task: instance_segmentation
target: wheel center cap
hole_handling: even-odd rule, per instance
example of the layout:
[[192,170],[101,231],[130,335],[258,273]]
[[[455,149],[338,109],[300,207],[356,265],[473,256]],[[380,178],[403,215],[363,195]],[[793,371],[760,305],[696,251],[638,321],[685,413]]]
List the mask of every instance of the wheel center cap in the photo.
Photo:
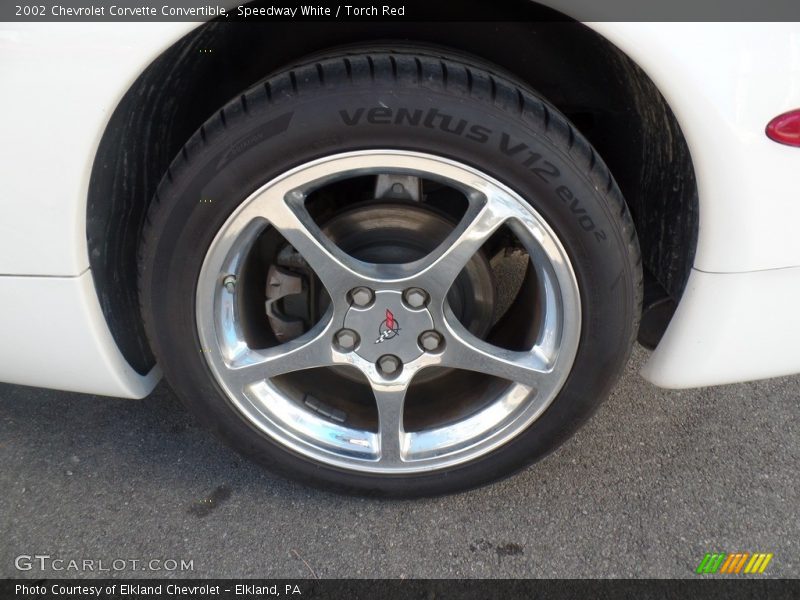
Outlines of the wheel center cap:
[[361,340],[360,345],[356,351],[363,359],[373,362],[383,355],[390,354],[396,356],[404,363],[412,361],[423,353],[418,343],[420,334],[433,328],[433,320],[427,308],[412,309],[403,302],[402,293],[397,291],[376,291],[373,303],[365,308],[351,306],[345,317],[344,326],[357,332]]

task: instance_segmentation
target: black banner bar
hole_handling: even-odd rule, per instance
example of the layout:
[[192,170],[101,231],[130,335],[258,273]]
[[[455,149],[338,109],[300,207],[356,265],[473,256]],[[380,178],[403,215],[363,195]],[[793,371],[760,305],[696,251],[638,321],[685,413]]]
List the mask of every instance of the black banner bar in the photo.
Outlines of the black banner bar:
[[245,600],[271,598],[315,600],[339,599],[356,600],[412,599],[427,600],[507,600],[518,598],[533,600],[615,599],[662,600],[708,599],[713,600],[793,600],[800,597],[800,580],[777,580],[735,577],[720,579],[699,578],[683,580],[369,580],[236,580],[232,579],[198,580],[151,579],[131,580],[102,579],[92,580],[20,580],[6,579],[0,581],[0,598],[19,600],[27,598],[50,598],[54,600],[117,599],[153,600],[167,598],[178,600],[200,599]]
[[308,2],[293,0],[258,0],[246,3],[237,0],[1,0],[0,5],[0,22],[145,22],[176,21],[201,22],[214,19],[246,22],[263,21],[332,22],[377,21],[516,21],[524,20],[635,21],[744,21],[750,22],[800,21],[800,0],[539,0],[428,0],[312,0]]

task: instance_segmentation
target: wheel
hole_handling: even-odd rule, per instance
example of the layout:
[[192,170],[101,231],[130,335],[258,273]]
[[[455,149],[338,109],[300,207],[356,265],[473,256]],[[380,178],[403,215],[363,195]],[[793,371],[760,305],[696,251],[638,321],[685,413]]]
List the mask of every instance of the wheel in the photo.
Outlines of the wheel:
[[161,183],[148,215],[140,253],[140,299],[149,340],[167,379],[196,417],[235,449],[280,473],[327,489],[372,495],[415,496],[451,493],[505,477],[552,450],[574,430],[608,393],[629,356],[641,308],[641,273],[637,238],[623,199],[604,163],[564,116],[522,84],[470,60],[429,51],[361,50],[328,55],[269,77],[222,108],[188,141]]

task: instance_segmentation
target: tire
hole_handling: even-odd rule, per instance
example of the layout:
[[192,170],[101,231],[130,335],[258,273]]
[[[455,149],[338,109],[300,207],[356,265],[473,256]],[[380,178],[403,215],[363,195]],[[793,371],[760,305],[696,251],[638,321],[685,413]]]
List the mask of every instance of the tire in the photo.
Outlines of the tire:
[[[165,174],[150,208],[140,247],[139,266],[140,303],[149,341],[169,383],[198,420],[236,450],[280,474],[316,486],[347,493],[401,497],[429,496],[469,489],[508,476],[550,452],[578,428],[608,394],[627,361],[638,326],[642,296],[640,254],[635,230],[619,189],[601,158],[560,112],[523,84],[469,59],[428,50],[359,50],[330,54],[273,75],[225,105],[188,141]],[[475,180],[523,202],[538,225],[512,231],[517,240],[491,243],[508,245],[497,256],[506,256],[513,245],[527,265],[522,286],[533,294],[514,297],[509,313],[514,330],[526,329],[529,342],[546,327],[555,327],[560,345],[553,355],[560,376],[531,375],[531,389],[492,376],[518,372],[497,361],[506,351],[490,351],[486,366],[466,350],[459,358],[440,359],[463,342],[489,335],[474,328],[445,325],[433,307],[452,304],[452,287],[446,300],[430,297],[430,325],[405,325],[420,315],[404,305],[401,319],[409,337],[424,328],[447,329],[433,352],[404,340],[403,352],[421,353],[420,362],[457,369],[419,371],[441,377],[430,384],[438,396],[457,405],[461,416],[471,414],[459,405],[463,396],[477,407],[490,400],[467,388],[504,386],[496,397],[526,388],[538,404],[535,413],[508,413],[509,438],[474,439],[480,451],[461,446],[419,455],[420,469],[390,458],[389,439],[379,441],[381,459],[352,458],[343,451],[330,459],[312,432],[309,443],[276,416],[268,399],[293,395],[300,379],[255,384],[240,395],[227,366],[241,359],[221,341],[224,314],[249,315],[265,301],[246,281],[261,281],[258,274],[227,281],[209,265],[229,259],[220,248],[244,210],[245,200],[257,196],[263,186],[319,168],[318,163],[344,166],[390,159],[393,152],[435,178],[437,163]],[[361,231],[395,215],[410,215],[398,228],[438,231],[448,219],[414,199],[377,195],[381,174],[376,171],[375,202],[337,208],[337,201],[317,202],[335,217],[314,217],[325,232],[345,228],[382,239],[389,230]],[[380,377],[393,390],[391,378],[374,356],[380,336],[392,337],[396,319],[357,330],[358,343],[345,336],[329,338],[340,365],[350,344],[359,344],[349,355],[363,371],[346,382],[344,366],[336,372],[343,390]],[[491,297],[490,251],[484,246],[457,278],[468,281],[459,303],[470,304],[470,291]],[[282,335],[297,345],[319,333],[325,316],[296,339],[274,327],[264,329],[268,356]],[[350,422],[334,410],[314,408],[309,422],[325,426],[327,435]],[[444,194],[414,169],[410,186],[428,190],[425,199]],[[367,304],[399,297],[399,290],[374,289],[363,297]],[[346,325],[361,314],[352,294],[341,308]],[[295,273],[289,276],[310,290],[317,273],[308,255],[298,251],[313,272],[307,279]],[[516,369],[529,349],[517,340],[508,360]],[[309,393],[279,410],[310,412]],[[328,308],[337,319],[341,298],[328,289]],[[535,228],[548,241],[546,253],[529,241]],[[420,408],[421,419],[437,420],[440,410]],[[480,385],[471,383],[471,368],[484,369]],[[323,301],[307,292],[309,313]],[[297,229],[273,227],[288,241]],[[384,405],[378,404],[377,430],[381,437]],[[256,242],[250,241],[238,264],[245,264]],[[278,250],[257,250],[274,261]],[[297,354],[299,361],[310,361],[311,350]],[[336,385],[319,393],[337,395]],[[551,312],[547,293],[558,301]],[[572,276],[576,287],[573,297],[568,286]],[[400,367],[411,371],[414,358]],[[386,470],[371,467],[385,460]]]

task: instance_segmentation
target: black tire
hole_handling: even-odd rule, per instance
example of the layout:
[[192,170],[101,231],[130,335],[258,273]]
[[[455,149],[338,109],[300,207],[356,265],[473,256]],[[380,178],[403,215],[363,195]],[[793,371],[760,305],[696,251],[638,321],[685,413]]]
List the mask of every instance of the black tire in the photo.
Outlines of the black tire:
[[[641,300],[640,254],[635,230],[620,191],[602,160],[566,117],[523,84],[462,57],[445,56],[432,51],[356,51],[333,54],[270,76],[223,107],[186,143],[162,181],[150,209],[142,239],[139,263],[141,309],[149,340],[168,381],[197,419],[239,452],[288,477],[342,492],[405,497],[449,493],[485,484],[511,474],[556,448],[587,418],[610,391],[627,360],[638,328]],[[225,397],[203,358],[195,323],[195,291],[201,264],[213,237],[238,204],[267,181],[297,165],[333,153],[372,148],[417,150],[448,157],[484,170],[531,201],[557,234],[571,259],[581,293],[582,325],[579,350],[571,373],[555,401],[528,429],[505,445],[469,463],[431,474],[377,476],[342,470],[315,463],[282,447],[252,427]],[[391,116],[399,108],[433,110],[469,124],[457,133],[442,131],[440,119],[398,125]],[[533,167],[524,165],[528,150],[543,157]]]

